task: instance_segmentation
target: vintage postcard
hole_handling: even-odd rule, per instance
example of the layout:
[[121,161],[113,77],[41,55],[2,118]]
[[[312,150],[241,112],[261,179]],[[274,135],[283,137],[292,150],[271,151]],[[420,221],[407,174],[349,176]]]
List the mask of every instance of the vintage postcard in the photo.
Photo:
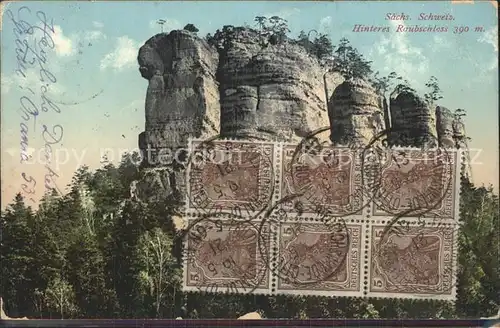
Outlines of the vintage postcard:
[[298,319],[400,319],[457,319],[489,317],[498,313],[499,264],[498,9],[496,1],[113,1],[14,1],[1,3],[1,299],[2,318],[55,319],[153,318],[158,319],[233,319],[248,313],[250,317]]

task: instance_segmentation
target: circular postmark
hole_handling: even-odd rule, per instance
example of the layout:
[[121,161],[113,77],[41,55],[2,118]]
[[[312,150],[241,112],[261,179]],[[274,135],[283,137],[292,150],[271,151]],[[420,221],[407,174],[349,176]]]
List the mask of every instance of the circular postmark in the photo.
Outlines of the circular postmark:
[[442,147],[425,147],[419,148],[410,148],[392,147],[379,151],[382,159],[373,194],[373,216],[394,217],[388,224],[388,229],[401,218],[407,217],[432,219],[436,220],[443,219],[454,219],[456,209],[454,205],[457,200],[453,190],[459,187],[456,183],[457,167],[457,154]]
[[268,209],[260,222],[259,232],[272,230],[273,234],[272,247],[262,246],[258,248],[263,252],[262,259],[268,259],[266,266],[274,278],[273,288],[307,289],[312,286],[335,283],[339,276],[345,274],[347,260],[351,243],[349,228],[343,217],[334,217],[325,209],[314,217],[303,218],[299,217],[288,218],[287,213],[280,205],[301,195],[289,195],[274,204],[272,208]]
[[346,263],[350,247],[350,235],[345,221],[341,218],[332,218],[322,221],[306,221],[284,222],[280,224],[278,234],[276,252],[277,250],[273,272],[277,279],[277,288],[282,289],[290,288],[297,289],[309,288],[329,282],[343,281],[342,277],[347,269]]
[[371,270],[370,284],[369,288],[373,292],[429,295],[428,297],[448,298],[453,299],[457,270],[456,266],[458,245],[457,238],[458,228],[452,224],[424,224],[408,220],[400,220],[387,230],[383,221],[372,225],[370,242],[372,250],[370,262]]
[[376,183],[376,170],[380,169],[380,154],[372,148],[373,141],[366,145],[355,142],[346,145],[338,146],[332,145],[328,138],[321,138],[320,135],[330,131],[330,127],[325,127],[309,133],[297,146],[285,146],[283,158],[283,171],[282,194],[286,195],[295,194],[301,194],[294,202],[285,204],[286,210],[299,213],[316,213],[320,209],[326,208],[333,216],[346,216],[357,214],[370,203],[373,189]]
[[192,219],[183,235],[184,245],[184,288],[188,290],[212,293],[234,293],[243,294],[267,291],[270,283],[268,271],[266,267],[268,253],[262,251],[260,247],[270,248],[270,234],[260,230],[258,224],[235,217],[211,216],[203,218]]
[[222,140],[217,136],[206,140],[193,142],[187,164],[187,211],[196,214],[210,213],[214,214],[223,213],[245,218],[251,220],[259,215],[270,205],[274,192],[275,179],[273,166],[275,153],[274,149],[275,145],[271,142],[258,142],[238,140]]

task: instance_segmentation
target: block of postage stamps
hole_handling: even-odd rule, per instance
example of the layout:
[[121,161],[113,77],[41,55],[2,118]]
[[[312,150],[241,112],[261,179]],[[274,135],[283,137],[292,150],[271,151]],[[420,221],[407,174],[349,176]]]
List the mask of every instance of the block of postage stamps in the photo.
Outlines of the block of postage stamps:
[[313,152],[301,150],[298,144],[223,140],[207,142],[192,140],[187,172],[187,209],[188,225],[184,238],[184,291],[301,295],[455,300],[461,161],[461,153],[456,150],[399,148],[382,150],[375,159],[366,157],[366,151],[345,147],[321,146]]

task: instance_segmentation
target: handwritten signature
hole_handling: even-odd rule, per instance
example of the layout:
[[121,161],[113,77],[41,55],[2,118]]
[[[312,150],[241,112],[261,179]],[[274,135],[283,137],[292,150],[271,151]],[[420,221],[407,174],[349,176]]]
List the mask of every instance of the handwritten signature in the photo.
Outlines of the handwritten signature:
[[[34,70],[38,73],[39,81],[39,94],[35,93],[32,88],[19,86],[24,95],[19,100],[19,112],[22,120],[20,124],[20,164],[27,163],[30,157],[28,151],[30,136],[30,129],[35,132],[39,115],[43,112],[53,111],[57,113],[61,113],[59,106],[50,99],[47,94],[51,85],[57,82],[56,76],[46,68],[49,53],[55,48],[55,43],[52,37],[55,33],[53,19],[49,20],[43,11],[37,11],[34,18],[31,9],[24,5],[17,10],[16,15],[10,10],[6,10],[6,16],[14,25],[13,31],[15,38],[15,51],[17,66],[15,73],[22,78],[27,79],[28,70]],[[64,129],[59,123],[49,127],[43,123],[41,135],[44,141],[44,152],[46,172],[44,182],[45,192],[54,190],[62,194],[55,181],[59,176],[51,167],[52,157],[52,146],[62,142]],[[25,182],[21,185],[21,189],[28,195],[30,201],[35,202],[34,197],[37,180],[24,171],[21,176]],[[30,19],[35,19],[35,24],[29,23]]]

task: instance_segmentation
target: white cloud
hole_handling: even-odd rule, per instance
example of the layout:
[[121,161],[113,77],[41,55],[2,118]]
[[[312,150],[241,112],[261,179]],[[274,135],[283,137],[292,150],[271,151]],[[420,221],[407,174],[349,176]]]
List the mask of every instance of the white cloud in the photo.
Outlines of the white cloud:
[[107,37],[102,31],[98,30],[91,30],[85,32],[83,37],[85,41],[97,41],[102,39],[106,39]]
[[[53,49],[57,56],[64,57],[72,56],[77,52],[74,46],[76,42],[75,41],[73,36],[69,37],[65,35],[61,26],[59,25],[53,25],[54,31],[50,36],[54,44]],[[30,43],[35,43],[40,36],[42,36],[37,33],[42,33],[35,29],[36,32],[26,38],[26,41]]]
[[320,23],[319,30],[323,32],[328,32],[331,30],[332,24],[332,17],[330,16],[326,16],[320,20]]
[[498,67],[498,32],[497,28],[493,27],[492,28],[483,33],[478,39],[477,42],[489,44],[493,47],[494,53],[492,57],[488,60],[480,65],[480,70],[482,74],[487,74],[492,71],[496,70]]
[[493,47],[495,52],[498,52],[498,32],[497,28],[493,27],[492,28],[483,33],[478,40],[478,42],[491,44]]
[[111,52],[105,55],[100,64],[100,69],[103,70],[110,68],[119,71],[132,66],[136,63],[138,50],[139,48],[139,43],[125,35],[120,37],[116,39],[116,45],[115,49]]
[[94,27],[100,29],[104,27],[104,24],[101,22],[97,21],[93,21],[92,23]]
[[380,40],[374,44],[369,53],[368,57],[376,63],[382,63],[382,72],[387,73],[394,71],[405,78],[416,87],[421,82],[425,79],[429,68],[429,59],[423,53],[422,49],[411,45],[407,32],[395,32],[397,26],[403,24],[405,21],[390,21],[393,26],[388,38],[383,34]]
[[275,16],[277,16],[283,19],[285,19],[290,18],[290,17],[300,13],[300,9],[296,8],[286,8],[276,12],[271,13],[267,13],[260,15],[269,18]]
[[54,25],[54,33],[52,36],[55,46],[54,48],[58,56],[70,56],[74,54],[75,53],[75,49],[73,46],[73,40],[72,40],[64,35],[62,28],[58,25]]
[[[162,19],[166,22],[163,23],[163,30],[164,32],[168,32],[172,30],[175,30],[182,29],[182,25],[178,20],[174,19]],[[158,31],[159,32],[161,31],[162,27],[158,22],[160,20],[151,20],[149,23],[150,28]]]
[[[39,94],[42,83],[40,77],[39,69],[31,68],[24,71],[25,77],[18,74],[14,73],[8,76],[2,76],[1,79],[2,94],[9,92],[15,88],[20,89],[25,89],[25,92],[30,92],[29,89],[31,89],[35,94]],[[65,89],[60,83],[49,84],[46,91],[47,95],[51,95],[55,96],[64,93]]]
[[452,44],[449,39],[440,35],[437,34],[433,36],[433,38],[432,51],[435,52],[441,51],[443,49],[448,49],[452,47]]

